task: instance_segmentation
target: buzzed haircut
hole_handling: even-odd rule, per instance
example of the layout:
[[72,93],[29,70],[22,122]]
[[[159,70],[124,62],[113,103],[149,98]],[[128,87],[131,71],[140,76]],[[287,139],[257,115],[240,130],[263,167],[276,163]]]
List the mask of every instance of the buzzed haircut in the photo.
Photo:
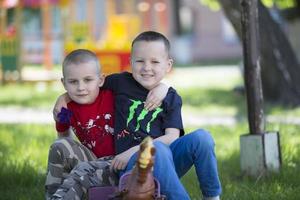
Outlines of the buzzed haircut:
[[149,42],[154,41],[162,41],[164,44],[167,52],[169,55],[170,49],[170,43],[168,39],[162,34],[158,32],[154,31],[147,31],[140,33],[132,42],[131,48],[132,47],[136,42],[143,41]]
[[77,65],[82,63],[91,62],[89,61],[94,61],[100,73],[100,64],[97,55],[91,51],[86,49],[78,49],[69,53],[65,58],[62,65],[63,74],[64,76],[64,71],[65,67],[71,64],[75,64]]

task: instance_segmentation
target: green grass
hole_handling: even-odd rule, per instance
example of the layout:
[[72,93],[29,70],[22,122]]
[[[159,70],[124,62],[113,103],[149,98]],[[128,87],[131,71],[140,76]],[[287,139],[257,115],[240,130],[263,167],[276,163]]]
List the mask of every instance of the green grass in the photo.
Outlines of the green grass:
[[[273,130],[274,125],[280,133],[281,141],[281,147],[283,163],[280,173],[269,174],[268,176],[255,179],[243,176],[240,170],[239,161],[239,136],[246,133],[248,128],[246,124],[241,124],[232,127],[222,126],[212,126],[204,127],[212,133],[216,143],[216,153],[218,160],[220,178],[222,183],[223,189],[222,199],[229,200],[269,200],[273,199],[288,200],[295,200],[299,199],[300,193],[300,187],[299,183],[300,173],[300,134],[299,136],[300,126],[290,125],[279,125],[269,124],[268,129]],[[198,184],[195,180],[195,174],[194,170],[190,170],[190,172],[183,178],[183,182],[190,192],[192,198],[199,199],[200,193],[199,194]],[[194,129],[197,127],[190,127],[189,131]]]
[[[223,187],[223,192],[222,199],[235,200],[265,200],[273,199],[296,200],[300,195],[300,187],[299,183],[300,177],[300,134],[300,127],[293,125],[280,125],[279,129],[281,136],[283,164],[280,174],[270,174],[269,176],[258,179],[253,179],[243,176],[240,171],[239,162],[239,135],[247,133],[247,124],[240,124],[232,127],[222,126],[208,126],[203,128],[210,130],[216,142],[216,154],[218,158],[219,170],[220,177]],[[53,125],[38,125],[34,124],[20,125],[16,125],[0,124],[0,189],[1,199],[43,199],[44,191],[43,184],[44,186],[48,148],[53,141],[56,135],[54,131]],[[199,199],[201,195],[199,189],[194,170],[192,168],[183,178],[183,182],[193,199]],[[197,127],[188,127],[188,131],[194,130]]]
[[4,124],[0,124],[0,189],[1,199],[6,200],[15,199],[20,200],[37,199],[44,199],[44,192],[45,174],[48,150],[50,143],[54,140],[55,134],[53,127],[53,125],[36,125],[32,124],[22,125],[11,124],[13,125]]

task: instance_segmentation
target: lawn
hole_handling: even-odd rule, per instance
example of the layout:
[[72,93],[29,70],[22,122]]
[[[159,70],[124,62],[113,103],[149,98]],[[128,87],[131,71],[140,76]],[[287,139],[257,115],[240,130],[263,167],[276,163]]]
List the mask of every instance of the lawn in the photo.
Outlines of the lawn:
[[[196,115],[207,115],[232,116],[239,119],[237,123],[229,126],[215,125],[206,125],[201,127],[210,131],[215,139],[216,147],[216,153],[218,160],[220,176],[223,188],[222,200],[271,200],[275,199],[286,200],[299,200],[300,194],[300,126],[295,124],[271,123],[267,123],[267,130],[276,131],[280,131],[283,164],[280,173],[257,178],[251,178],[242,175],[239,164],[239,136],[248,132],[248,127],[246,118],[245,101],[244,96],[233,92],[232,87],[239,81],[234,81],[234,84],[221,84],[222,88],[209,84],[206,86],[200,84],[193,87],[175,86],[183,98],[184,106],[184,110],[192,112]],[[55,138],[54,124],[0,124],[0,191],[1,199],[6,200],[15,199],[19,200],[26,199],[38,200],[44,198],[44,186],[48,148]],[[63,91],[62,87],[58,84],[48,85],[18,85],[0,86],[0,106],[23,106],[35,108],[50,108],[58,95]],[[182,179],[183,182],[190,194],[192,199],[200,199],[201,196],[194,169],[191,169]],[[286,108],[278,105],[266,104],[266,114],[271,115],[300,117],[300,108]],[[192,126],[187,126],[186,133],[200,127]]]
[[[300,126],[280,125],[279,128],[281,135],[283,162],[281,173],[277,174],[272,174],[267,177],[256,179],[252,179],[241,175],[239,164],[239,135],[247,132],[247,128],[246,124],[240,124],[234,127],[216,126],[204,127],[210,130],[215,139],[216,145],[216,152],[218,159],[220,176],[223,187],[223,192],[222,199],[235,200],[268,200],[272,199],[291,200],[299,199],[300,193],[300,187],[299,183],[300,177],[300,141]],[[53,130],[53,125],[40,125],[34,124],[16,125],[0,124],[0,189],[1,199],[37,199],[43,199],[43,186],[45,179],[45,175],[48,147],[55,138],[55,134]],[[200,196],[198,184],[195,178],[195,173],[193,169],[183,178],[183,182],[193,199],[199,199]],[[189,130],[195,129],[197,127],[189,127]]]
[[53,125],[44,125],[26,124],[22,125],[12,124],[0,124],[0,189],[1,199],[6,200],[11,200],[15,199],[19,200],[40,199],[44,199],[44,191],[43,187],[45,180],[45,174],[48,149],[55,136]]

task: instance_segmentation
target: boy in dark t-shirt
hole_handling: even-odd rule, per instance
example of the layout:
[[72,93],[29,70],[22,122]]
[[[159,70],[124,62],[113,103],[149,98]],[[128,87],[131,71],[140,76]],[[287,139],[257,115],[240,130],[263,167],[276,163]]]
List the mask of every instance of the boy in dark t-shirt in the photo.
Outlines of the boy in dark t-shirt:
[[148,92],[160,82],[171,69],[173,62],[169,55],[170,45],[168,39],[158,32],[148,31],[142,33],[136,37],[132,43],[131,60],[131,65],[132,73],[124,72],[124,73],[112,75],[107,77],[103,87],[108,88],[114,91],[116,104],[115,133],[115,143],[117,156],[113,160],[110,168],[114,170],[123,170],[127,171],[133,168],[136,158],[136,153],[138,145],[145,136],[149,135],[154,139],[154,143],[156,150],[154,165],[154,176],[159,180],[161,187],[161,192],[167,196],[167,199],[175,199],[182,200],[189,199],[189,196],[181,183],[179,178],[181,177],[194,165],[204,198],[206,200],[218,200],[221,192],[221,186],[218,175],[217,167],[217,163],[214,151],[214,142],[210,134],[204,130],[197,130],[192,133],[184,135],[181,114],[182,103],[181,98],[172,87],[170,88],[161,106],[150,112],[143,109],[143,104]]
[[149,92],[146,88],[139,86],[137,88],[137,83],[134,79],[131,73],[125,72],[120,74],[114,74],[107,77],[103,87],[112,89],[116,97],[115,104],[116,108],[115,135],[116,153],[119,154],[132,147],[140,144],[140,143],[146,136],[150,136],[154,139],[164,135],[165,129],[171,127],[180,130],[182,136],[184,134],[181,116],[181,99],[174,89],[170,88],[161,106],[151,111],[144,109],[144,102]]

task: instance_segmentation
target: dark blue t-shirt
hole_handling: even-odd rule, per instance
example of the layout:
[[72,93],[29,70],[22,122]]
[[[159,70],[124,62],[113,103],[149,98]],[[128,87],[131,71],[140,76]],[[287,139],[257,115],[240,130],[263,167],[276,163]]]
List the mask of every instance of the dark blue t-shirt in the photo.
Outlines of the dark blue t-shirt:
[[166,128],[176,128],[180,130],[180,135],[184,134],[181,113],[182,102],[181,98],[173,88],[169,88],[167,95],[163,101],[162,105],[154,110],[149,112],[144,109],[144,103],[149,91],[140,85],[133,77],[131,73],[126,72],[118,74],[114,74],[107,76],[103,87],[113,90],[115,97],[115,128],[114,132],[115,136],[115,145],[117,154],[122,152],[140,143],[145,137],[149,135],[154,138],[164,135]]

